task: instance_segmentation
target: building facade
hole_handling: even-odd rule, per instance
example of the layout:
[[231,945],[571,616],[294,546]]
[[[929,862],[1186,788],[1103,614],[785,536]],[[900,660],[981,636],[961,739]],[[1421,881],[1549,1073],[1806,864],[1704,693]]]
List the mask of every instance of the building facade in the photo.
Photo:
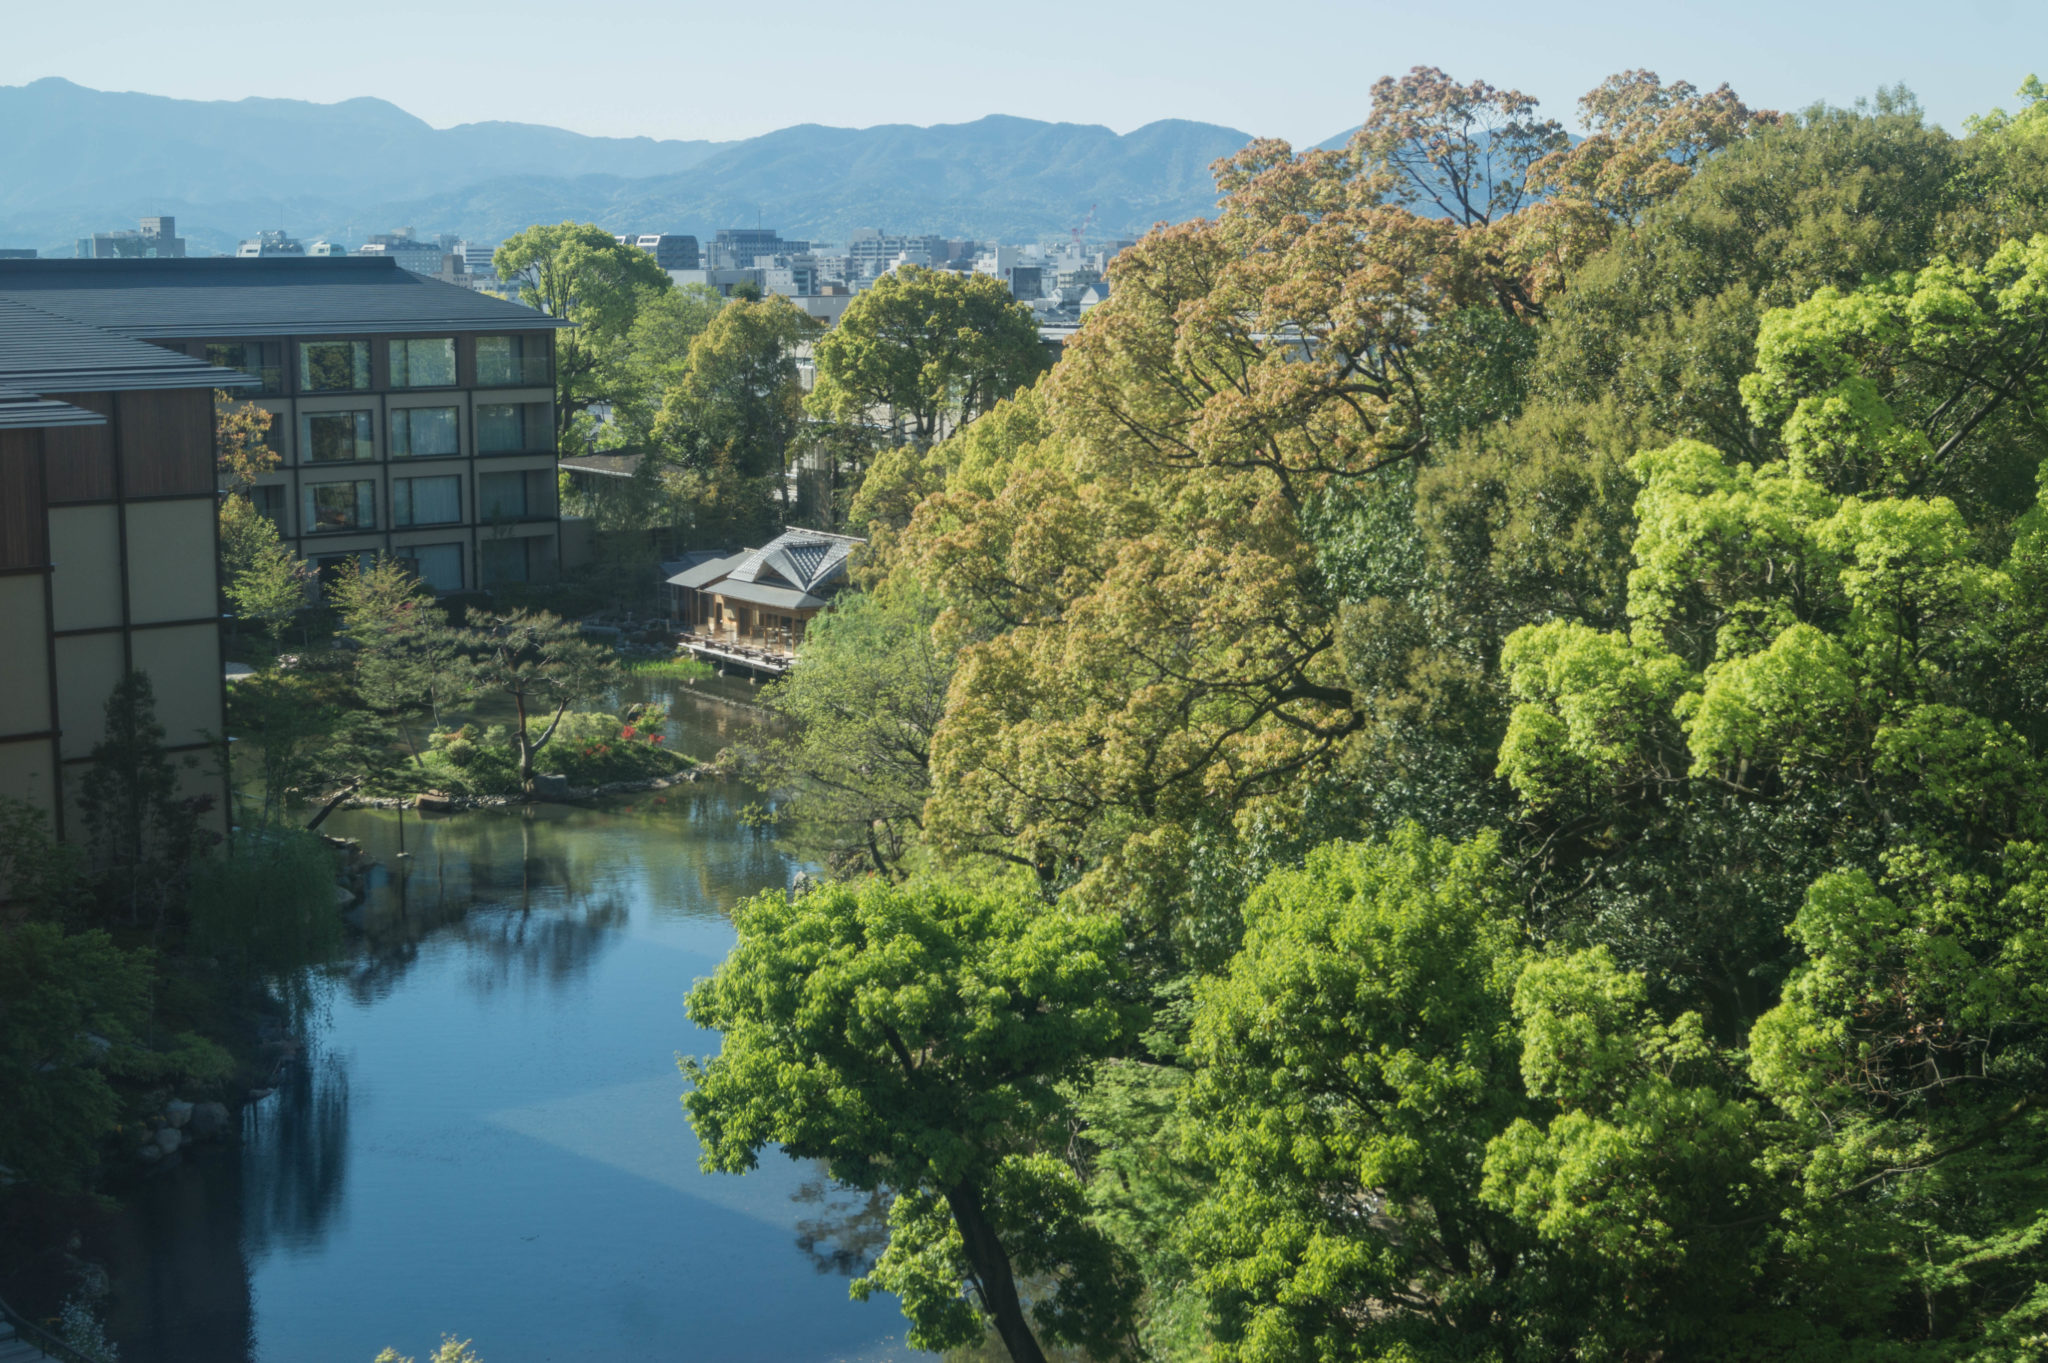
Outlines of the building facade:
[[226,816],[226,787],[215,744],[224,727],[223,668],[216,589],[217,527],[213,440],[214,390],[250,386],[249,379],[172,352],[0,298],[0,793],[46,811],[59,837],[81,839],[80,796],[92,749],[104,734],[105,703],[130,671],[147,674],[185,797],[209,797],[207,820],[218,830]]
[[259,480],[252,497],[298,554],[324,571],[384,553],[407,561],[426,584],[444,594],[551,580],[560,569],[553,397],[553,319],[526,307],[399,269],[391,259],[343,257],[119,262],[0,262],[0,296],[254,379],[234,396],[268,410],[279,467]]
[[186,241],[177,235],[174,215],[142,217],[137,231],[122,230],[76,239],[75,256],[80,259],[132,259],[183,258],[186,253]]

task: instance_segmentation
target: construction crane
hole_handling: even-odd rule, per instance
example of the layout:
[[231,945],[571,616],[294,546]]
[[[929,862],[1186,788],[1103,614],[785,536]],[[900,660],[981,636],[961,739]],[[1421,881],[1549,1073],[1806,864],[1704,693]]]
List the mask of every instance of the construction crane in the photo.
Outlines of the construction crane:
[[1097,204],[1091,203],[1088,211],[1081,224],[1070,229],[1074,251],[1077,256],[1083,252],[1083,239],[1085,231],[1092,223],[1096,215]]

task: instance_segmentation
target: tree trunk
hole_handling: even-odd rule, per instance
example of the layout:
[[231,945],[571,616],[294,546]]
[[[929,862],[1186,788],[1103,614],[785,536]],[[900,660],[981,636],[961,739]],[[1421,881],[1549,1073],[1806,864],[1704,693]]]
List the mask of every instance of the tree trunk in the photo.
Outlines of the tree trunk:
[[516,734],[519,757],[519,768],[523,791],[530,795],[533,789],[532,751],[528,740],[526,707],[523,693],[515,691],[514,696],[517,718]]
[[984,1210],[980,1189],[966,1179],[944,1191],[978,1286],[982,1303],[1014,1363],[1046,1363],[1044,1355],[1026,1319],[1017,1292],[1010,1260]]

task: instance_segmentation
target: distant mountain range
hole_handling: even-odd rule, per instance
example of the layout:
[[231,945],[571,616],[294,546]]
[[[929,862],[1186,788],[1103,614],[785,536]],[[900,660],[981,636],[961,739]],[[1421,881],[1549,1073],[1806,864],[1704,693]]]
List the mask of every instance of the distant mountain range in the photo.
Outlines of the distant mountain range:
[[1245,131],[1170,119],[1120,135],[1104,127],[995,116],[967,124],[850,129],[803,124],[739,142],[597,138],[539,125],[490,121],[439,130],[383,100],[360,98],[329,105],[275,98],[208,102],[98,91],[52,78],[0,89],[0,243],[67,255],[75,237],[129,227],[142,215],[173,214],[194,250],[226,251],[261,229],[281,227],[302,238],[360,238],[402,225],[496,241],[534,222],[588,219],[618,231],[712,233],[723,227],[769,225],[794,238],[842,240],[856,227],[1025,241],[1078,224],[1094,206],[1092,236],[1136,235],[1152,224],[1211,214],[1216,201],[1209,166],[1252,140]]

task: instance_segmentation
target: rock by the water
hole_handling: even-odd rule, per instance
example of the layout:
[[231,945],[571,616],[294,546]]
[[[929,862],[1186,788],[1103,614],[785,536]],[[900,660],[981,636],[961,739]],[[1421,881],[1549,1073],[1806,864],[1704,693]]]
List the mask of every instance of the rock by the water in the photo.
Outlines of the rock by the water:
[[165,1104],[163,1114],[170,1127],[183,1128],[192,1120],[194,1105],[187,1101],[174,1099]]
[[155,1132],[155,1141],[163,1155],[175,1152],[183,1142],[181,1134],[177,1128],[167,1126]]
[[163,1156],[163,1150],[154,1140],[139,1147],[138,1156],[145,1164],[158,1162]]
[[229,1129],[230,1115],[225,1105],[218,1102],[208,1101],[194,1105],[188,1129],[190,1136],[197,1140],[216,1139],[225,1135]]
[[417,809],[428,812],[451,812],[454,808],[453,798],[445,792],[437,791],[428,791],[417,794],[414,802]]
[[555,773],[536,773],[534,777],[534,793],[536,797],[544,799],[564,799],[568,797],[570,787],[566,775]]

